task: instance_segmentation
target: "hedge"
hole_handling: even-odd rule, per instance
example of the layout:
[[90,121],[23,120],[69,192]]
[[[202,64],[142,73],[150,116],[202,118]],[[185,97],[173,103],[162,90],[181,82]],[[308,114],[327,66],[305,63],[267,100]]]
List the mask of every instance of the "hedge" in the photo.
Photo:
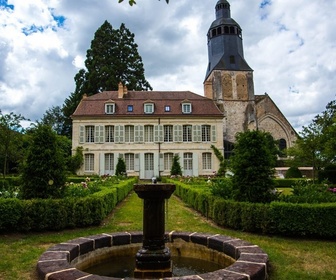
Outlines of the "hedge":
[[30,200],[10,199],[0,199],[0,232],[11,232],[57,230],[68,228],[82,227],[100,224],[103,219],[113,210],[117,203],[123,200],[133,188],[136,179],[128,179],[110,187],[104,187],[102,190],[87,197],[81,198],[49,199],[34,199]]
[[167,179],[168,182],[176,185],[176,190],[174,194],[181,198],[188,205],[211,219],[216,223],[221,226],[243,231],[262,234],[290,236],[299,236],[323,238],[336,238],[336,203],[305,204],[278,202],[273,202],[268,204],[241,202],[230,200],[226,200],[212,195],[209,188],[205,186],[199,187],[183,183],[175,180]]

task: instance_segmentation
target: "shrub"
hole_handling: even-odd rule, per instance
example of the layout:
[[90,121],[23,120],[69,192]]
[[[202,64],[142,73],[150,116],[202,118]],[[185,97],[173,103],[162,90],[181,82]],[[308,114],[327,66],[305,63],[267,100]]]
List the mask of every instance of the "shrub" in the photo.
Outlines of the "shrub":
[[267,234],[278,234],[288,236],[299,236],[325,238],[336,238],[336,233],[336,203],[322,203],[318,204],[277,202],[274,201],[268,204],[260,203],[240,202],[221,198],[213,196],[205,185],[195,187],[176,180],[167,179],[167,181],[176,185],[175,195],[179,196],[182,200],[195,209],[206,215],[219,225],[237,230]]
[[272,192],[275,186],[272,177],[274,174],[274,169],[276,164],[277,152],[276,143],[270,133],[254,130],[237,134],[237,141],[234,150],[234,154],[230,159],[231,170],[233,173],[232,181],[234,198],[239,201],[258,202],[266,203],[274,199]]
[[29,200],[9,199],[0,199],[0,232],[21,231],[34,231],[57,230],[68,228],[89,226],[93,225],[97,225],[110,213],[117,203],[124,199],[133,188],[135,182],[135,178],[119,182],[116,186],[113,180],[106,181],[104,186],[102,186],[100,191],[94,193],[88,196],[77,198],[69,197],[62,199],[33,199]]
[[231,179],[225,178],[221,178],[223,179],[216,180],[212,183],[211,188],[211,193],[215,196],[217,196],[226,199],[231,199],[233,198],[233,194],[232,183]]
[[182,171],[179,161],[179,157],[176,153],[176,155],[174,155],[172,165],[170,174],[174,176],[182,175]]
[[58,145],[56,133],[48,126],[39,124],[32,134],[32,142],[28,151],[28,155],[25,163],[23,167],[22,178],[22,185],[21,194],[24,199],[41,198],[58,198],[62,197],[63,188],[66,180],[65,171],[65,163],[63,154]]
[[115,175],[118,176],[127,174],[126,173],[126,164],[123,158],[119,157],[118,160],[116,167]]
[[298,167],[290,167],[287,171],[285,175],[285,177],[286,179],[291,178],[302,178],[302,174],[300,170],[299,171]]

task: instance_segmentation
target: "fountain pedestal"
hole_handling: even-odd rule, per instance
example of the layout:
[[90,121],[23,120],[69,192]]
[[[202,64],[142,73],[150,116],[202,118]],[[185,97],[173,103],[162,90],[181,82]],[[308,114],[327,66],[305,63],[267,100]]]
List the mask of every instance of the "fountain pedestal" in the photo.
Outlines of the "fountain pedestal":
[[165,247],[165,200],[169,198],[175,190],[175,185],[171,184],[138,184],[134,186],[134,190],[140,198],[144,200],[143,213],[143,245],[136,255],[136,267],[134,273],[134,278],[143,278],[150,279],[168,277],[172,277],[172,271],[171,256],[169,248]]

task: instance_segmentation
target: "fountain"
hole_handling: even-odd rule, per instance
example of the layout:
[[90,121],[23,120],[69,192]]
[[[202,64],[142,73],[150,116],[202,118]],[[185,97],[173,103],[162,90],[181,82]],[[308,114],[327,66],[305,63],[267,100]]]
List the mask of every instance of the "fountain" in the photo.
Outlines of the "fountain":
[[[243,240],[217,234],[213,235],[193,232],[165,232],[165,200],[171,196],[175,189],[175,185],[169,184],[157,184],[154,180],[152,184],[134,185],[134,190],[143,201],[143,232],[133,232],[105,233],[86,237],[82,237],[55,245],[42,254],[37,265],[37,271],[41,280],[77,280],[81,279],[90,280],[100,280],[135,279],[131,277],[138,279],[170,279],[207,280],[218,279],[245,280],[249,279],[260,280],[268,279],[268,255],[257,246]],[[196,259],[218,265],[216,269],[194,274],[187,273],[176,276],[173,272],[171,254],[173,258],[180,257],[189,259],[193,263],[197,263]],[[135,264],[133,276],[102,276],[100,269],[97,273],[88,272],[89,268],[105,262],[110,267],[115,266],[119,270],[125,270],[126,264]]]
[[144,200],[143,213],[143,245],[136,255],[136,267],[134,273],[134,278],[152,278],[172,277],[172,271],[171,254],[169,248],[165,247],[165,200],[169,198],[175,190],[175,185],[171,184],[156,184],[156,180],[153,178],[153,184],[134,185],[134,190],[140,198]]

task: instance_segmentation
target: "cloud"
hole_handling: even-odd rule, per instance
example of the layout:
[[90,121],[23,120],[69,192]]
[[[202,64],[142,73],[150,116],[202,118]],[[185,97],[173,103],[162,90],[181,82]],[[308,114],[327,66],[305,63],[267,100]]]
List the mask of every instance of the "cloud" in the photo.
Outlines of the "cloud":
[[[13,111],[33,120],[41,118],[44,112],[52,106],[61,105],[75,88],[74,77],[80,68],[84,67],[86,52],[90,45],[96,30],[107,20],[117,29],[123,22],[135,35],[135,41],[144,64],[146,78],[155,90],[189,90],[203,95],[203,84],[207,63],[207,31],[215,17],[215,6],[217,0],[208,1],[200,0],[171,0],[168,6],[165,1],[149,0],[138,0],[137,5],[130,7],[126,0],[119,5],[117,0],[83,1],[71,0],[64,1],[56,0],[0,0],[0,110],[9,112]],[[336,75],[336,22],[333,14],[336,7],[336,1],[249,0],[247,5],[246,0],[229,0],[231,7],[231,16],[242,26],[245,59],[254,70],[254,82],[256,94],[268,93],[296,129],[311,122],[312,117],[324,110],[327,103],[335,98]]]

